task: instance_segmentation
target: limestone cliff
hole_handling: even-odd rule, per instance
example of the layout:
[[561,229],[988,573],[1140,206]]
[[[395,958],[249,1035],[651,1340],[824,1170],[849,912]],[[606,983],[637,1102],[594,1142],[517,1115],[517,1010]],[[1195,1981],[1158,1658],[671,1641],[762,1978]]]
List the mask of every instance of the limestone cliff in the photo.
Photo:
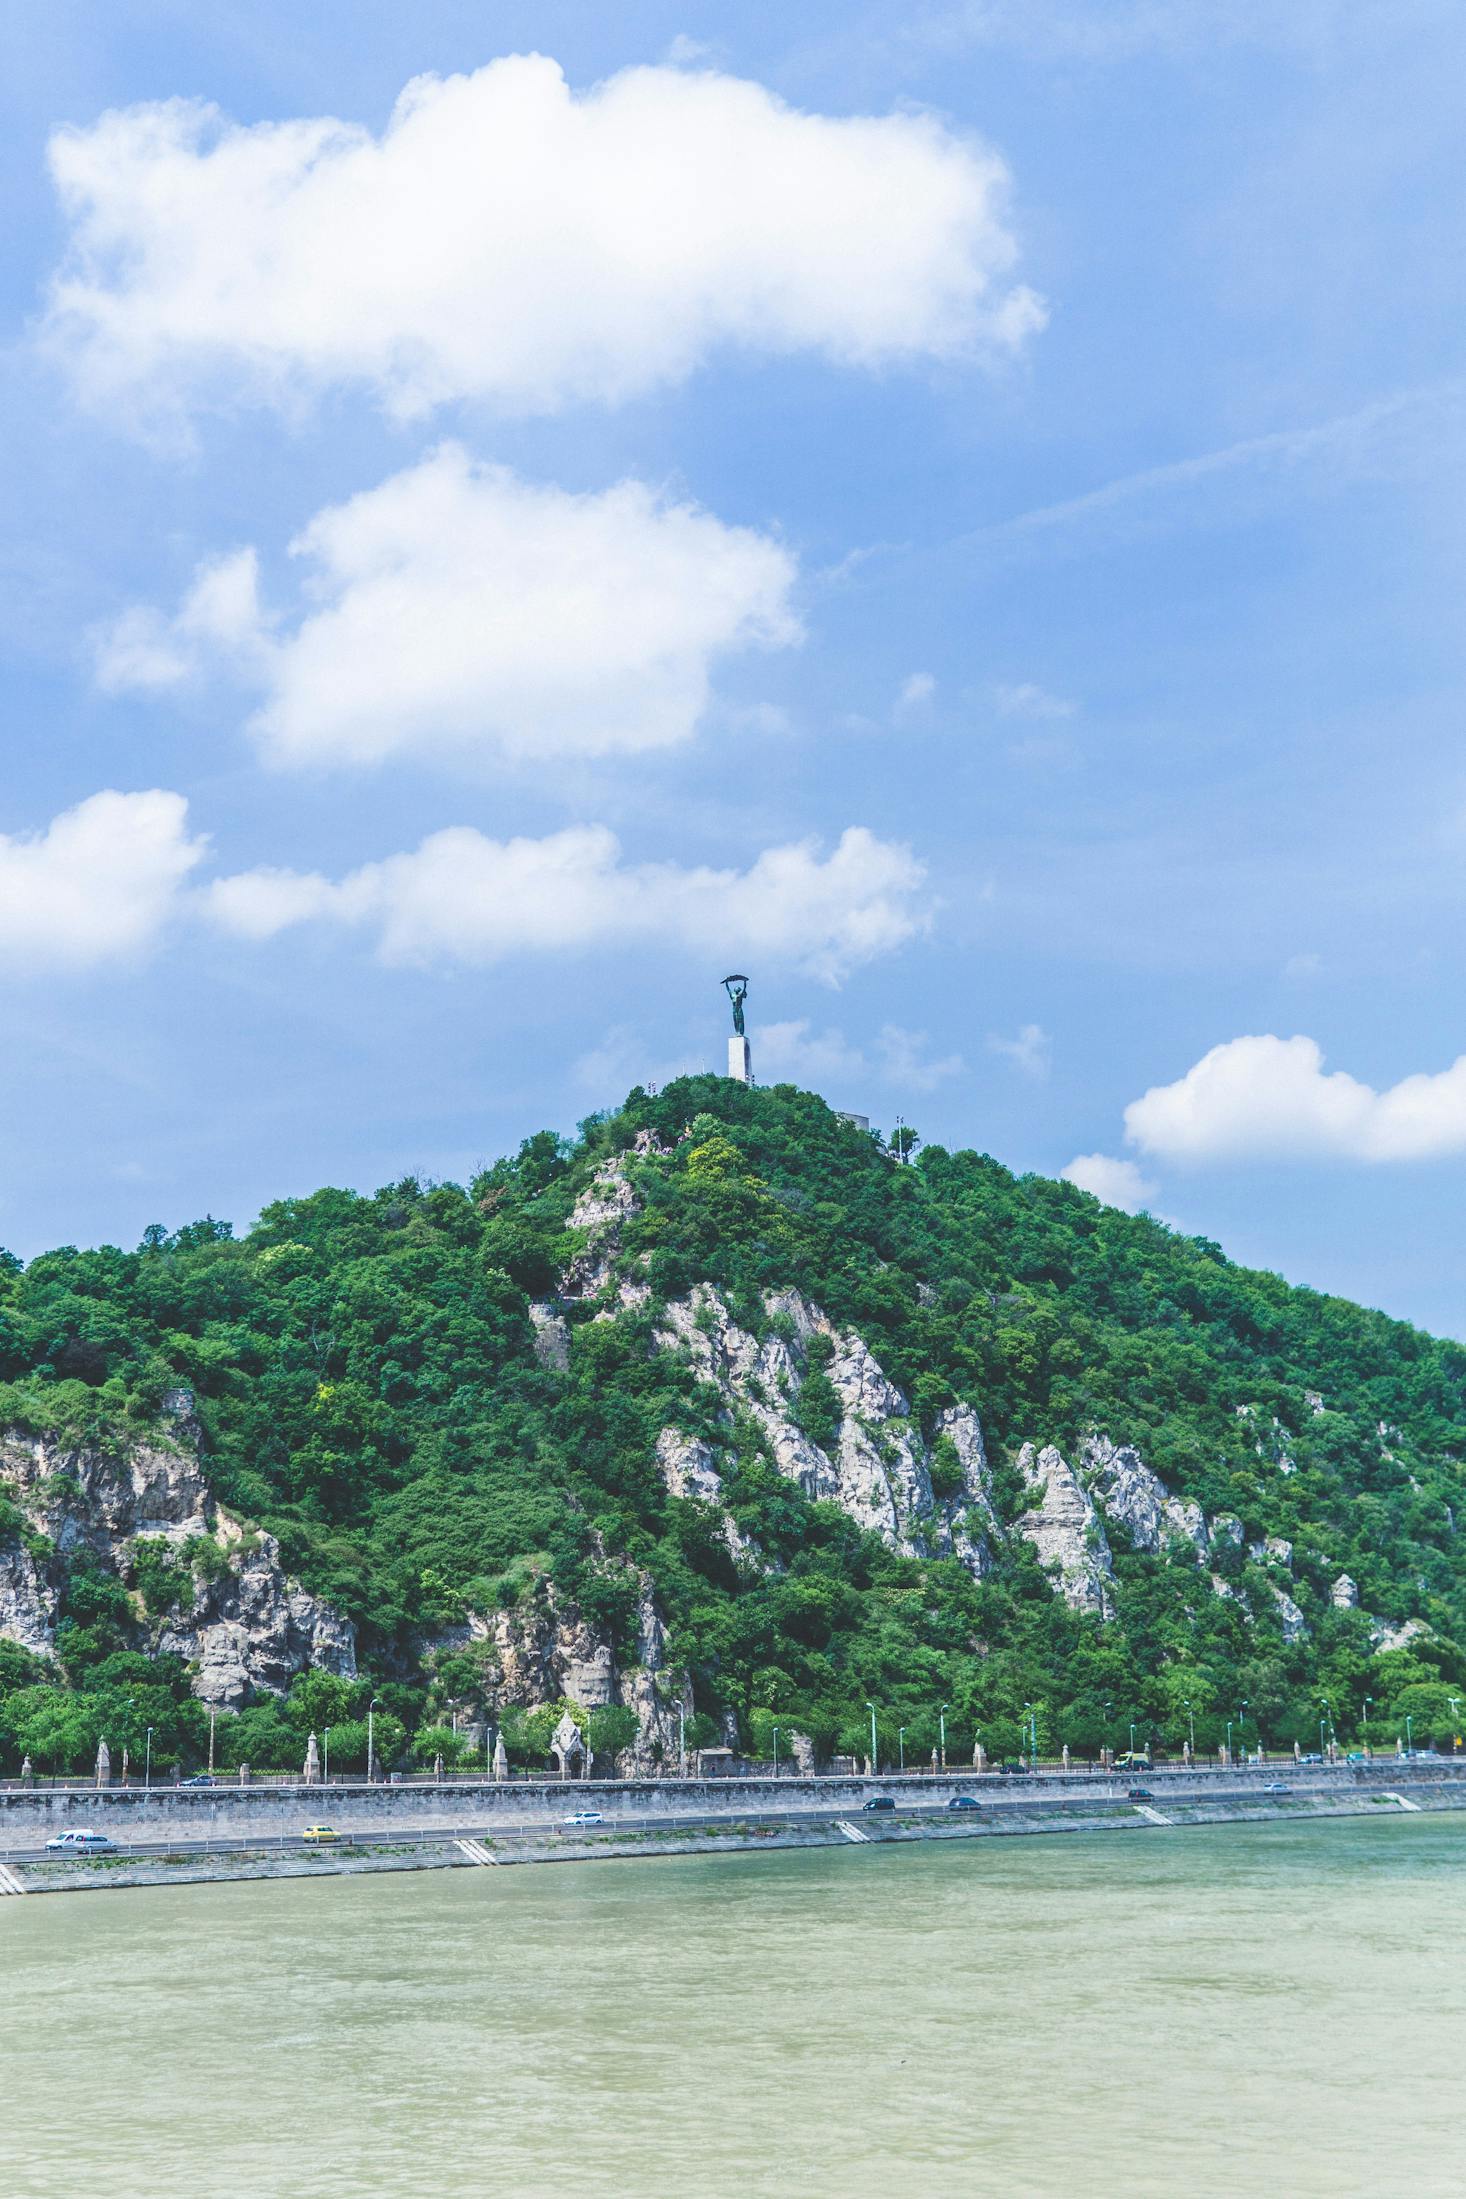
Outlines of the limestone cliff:
[[1072,1609],[1108,1618],[1113,1611],[1113,1564],[1110,1548],[1094,1501],[1062,1454],[1053,1445],[1039,1449],[1030,1442],[1022,1447],[1017,1462],[1030,1498],[1029,1506],[1016,1522],[1016,1530],[1031,1543],[1055,1587]]
[[[764,1305],[770,1328],[760,1341],[738,1325],[718,1291],[704,1285],[667,1308],[659,1339],[664,1348],[683,1353],[697,1376],[714,1394],[714,1412],[736,1450],[741,1421],[778,1470],[813,1500],[835,1503],[866,1529],[908,1555],[955,1556],[979,1578],[992,1564],[987,1534],[997,1528],[988,1467],[978,1415],[968,1406],[951,1407],[937,1420],[934,1439],[946,1438],[958,1469],[955,1483],[933,1490],[933,1456],[905,1398],[856,1331],[838,1329],[819,1308],[795,1292],[768,1293]],[[670,1488],[717,1502],[721,1488],[711,1451],[674,1429],[663,1432],[658,1456]],[[838,1432],[822,1447],[800,1425],[799,1402],[813,1363],[816,1339],[838,1410]]]
[[483,1709],[496,1716],[509,1708],[531,1711],[566,1701],[587,1712],[617,1704],[631,1711],[637,1722],[636,1740],[616,1757],[616,1768],[626,1776],[640,1775],[677,1758],[680,1704],[684,1718],[693,1715],[693,1701],[685,1673],[669,1664],[665,1628],[648,1576],[637,1573],[635,1639],[628,1657],[619,1660],[609,1638],[591,1625],[549,1578],[540,1577],[516,1605],[489,1613],[470,1613],[463,1625],[435,1636],[427,1648],[440,1650],[478,1644],[482,1652]]
[[297,1672],[312,1666],[349,1676],[356,1670],[354,1630],[349,1622],[286,1576],[274,1537],[247,1529],[214,1504],[185,1425],[176,1438],[134,1442],[116,1450],[67,1446],[13,1431],[0,1437],[0,1491],[18,1508],[31,1534],[0,1543],[0,1632],[42,1655],[52,1651],[65,1561],[84,1555],[125,1580],[132,1576],[134,1547],[154,1538],[187,1558],[191,1549],[214,1554],[207,1567],[179,1564],[179,1597],[169,1612],[150,1615],[136,1596],[138,1645],[180,1656],[194,1668],[193,1691],[212,1707],[239,1709],[252,1691],[284,1692]]

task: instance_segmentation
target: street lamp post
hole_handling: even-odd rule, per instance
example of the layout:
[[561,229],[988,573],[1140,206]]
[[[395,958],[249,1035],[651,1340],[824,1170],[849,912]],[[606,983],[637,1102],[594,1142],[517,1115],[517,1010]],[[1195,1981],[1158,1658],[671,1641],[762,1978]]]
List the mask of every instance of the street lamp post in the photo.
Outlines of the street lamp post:
[[871,1733],[871,1775],[874,1776],[878,1773],[877,1748],[876,1709],[874,1702],[868,1699],[867,1706],[870,1713]]
[[1232,1762],[1232,1743],[1233,1719],[1228,1719],[1227,1724],[1227,1756],[1228,1766],[1230,1769]]
[[904,1734],[907,1729],[901,1725],[898,1729],[898,1762],[899,1770],[904,1774]]
[[1024,1703],[1024,1726],[1025,1750],[1028,1756],[1030,1774],[1036,1769],[1035,1761],[1033,1717],[1033,1703]]
[[945,1773],[946,1765],[945,1709],[950,1706],[944,1701],[939,1707],[939,1730],[940,1734],[939,1753],[940,1769]]
[[329,1784],[329,1748],[330,1728],[328,1724],[323,1730],[323,1784]]
[[210,1731],[208,1769],[211,1779],[215,1770],[215,1748],[217,1707],[210,1707]]
[[1366,1757],[1370,1756],[1369,1727],[1369,1711],[1374,1699],[1367,1695],[1363,1699],[1363,1744]]
[[773,1751],[773,1777],[777,1781],[778,1773],[778,1756],[777,1743],[780,1729],[775,1724],[772,1729]]
[[678,1705],[679,1733],[679,1776],[685,1780],[687,1773],[686,1745],[685,1734],[685,1704],[679,1699]]
[[1406,1714],[1406,1750],[1407,1756],[1413,1756],[1413,1714]]
[[1246,1714],[1249,1706],[1248,1699],[1243,1698],[1238,1713],[1239,1736],[1244,1763],[1246,1758],[1245,1726],[1246,1720]]
[[1452,1745],[1453,1753],[1459,1745],[1459,1736],[1456,1730],[1459,1725],[1459,1709],[1461,1698],[1453,1694],[1448,1699],[1452,1714],[1453,1729],[1452,1738]]
[[1189,1739],[1189,1750],[1190,1758],[1193,1764],[1195,1759],[1195,1733],[1194,1708],[1190,1699],[1182,1699],[1183,1708],[1188,1711]]
[[368,1728],[368,1745],[366,1774],[368,1783],[372,1783],[374,1776],[374,1714],[380,1700],[374,1696],[369,1703]]
[[146,1730],[145,1777],[145,1792],[150,1787],[151,1746],[154,1728],[150,1725]]
[[1109,1742],[1109,1735],[1112,1704],[1107,1700],[1103,1705],[1104,1717],[1103,1741],[1102,1754],[1108,1767],[1111,1752]]

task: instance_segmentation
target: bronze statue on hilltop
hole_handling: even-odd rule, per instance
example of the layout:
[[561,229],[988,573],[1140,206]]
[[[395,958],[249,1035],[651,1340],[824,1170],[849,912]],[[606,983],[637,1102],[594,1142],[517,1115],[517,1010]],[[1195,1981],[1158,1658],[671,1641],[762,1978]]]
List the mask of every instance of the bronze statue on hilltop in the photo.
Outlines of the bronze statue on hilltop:
[[725,977],[722,983],[729,996],[732,1007],[734,1030],[739,1037],[745,1036],[744,1000],[747,994],[749,981],[745,975],[735,974]]

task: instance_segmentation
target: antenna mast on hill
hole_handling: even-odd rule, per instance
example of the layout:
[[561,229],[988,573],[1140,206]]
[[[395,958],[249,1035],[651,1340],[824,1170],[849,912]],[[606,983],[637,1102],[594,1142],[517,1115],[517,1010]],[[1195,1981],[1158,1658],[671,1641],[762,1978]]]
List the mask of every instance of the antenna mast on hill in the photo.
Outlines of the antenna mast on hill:
[[728,1076],[744,1084],[753,1084],[751,1053],[745,1027],[744,1005],[750,981],[746,975],[734,973],[721,982],[731,1002],[734,1028],[728,1042]]

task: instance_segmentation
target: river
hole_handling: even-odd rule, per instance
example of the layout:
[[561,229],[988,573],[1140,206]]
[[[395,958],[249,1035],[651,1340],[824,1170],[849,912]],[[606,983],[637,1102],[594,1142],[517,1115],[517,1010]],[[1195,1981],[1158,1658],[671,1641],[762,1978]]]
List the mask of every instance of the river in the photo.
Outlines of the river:
[[11,1899],[0,1902],[0,2095],[7,2199],[287,2199],[437,2199],[460,2192],[556,2199],[931,2199],[986,2194],[1448,2195],[1466,2190],[1461,2074],[1466,2042],[1466,1825],[1421,1817],[946,1845],[444,1872]]

